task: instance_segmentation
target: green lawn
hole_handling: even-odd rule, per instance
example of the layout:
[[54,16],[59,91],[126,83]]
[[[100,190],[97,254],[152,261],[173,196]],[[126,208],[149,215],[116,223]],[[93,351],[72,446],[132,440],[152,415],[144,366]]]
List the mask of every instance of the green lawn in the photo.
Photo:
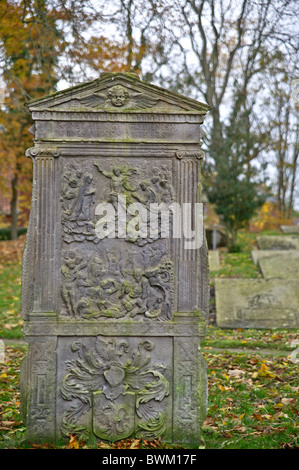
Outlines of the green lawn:
[[0,265],[0,338],[22,338],[22,327],[23,323],[20,315],[21,305],[21,263],[11,263],[13,262]]

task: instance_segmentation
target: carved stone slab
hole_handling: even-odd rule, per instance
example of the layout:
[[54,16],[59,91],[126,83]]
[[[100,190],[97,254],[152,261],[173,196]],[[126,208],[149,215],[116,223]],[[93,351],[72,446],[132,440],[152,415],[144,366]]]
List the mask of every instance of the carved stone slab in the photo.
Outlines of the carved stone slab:
[[209,300],[208,254],[203,225],[198,234],[200,241],[195,250],[186,231],[186,217],[181,210],[185,204],[191,209],[189,232],[202,215],[194,209],[200,206],[201,127],[209,106],[141,81],[135,74],[104,73],[98,79],[28,103],[34,122],[34,146],[25,153],[32,159],[34,168],[32,204],[23,261],[22,284],[22,311],[25,339],[29,344],[29,351],[22,368],[22,411],[29,439],[53,441],[67,438],[72,431],[83,439],[115,441],[134,436],[149,439],[160,436],[167,442],[195,442],[200,440],[200,426],[206,412],[206,373],[205,362],[198,349],[204,336]]
[[217,326],[225,328],[297,328],[299,325],[299,303],[298,280],[276,278],[267,280],[265,279],[223,279],[217,278],[215,281],[216,305],[216,312]]
[[260,261],[266,258],[271,257],[278,257],[283,256],[288,253],[291,255],[297,251],[295,250],[252,250],[251,253],[252,259],[255,264],[258,265]]
[[257,243],[259,250],[282,250],[299,249],[299,235],[270,235],[268,236],[257,236]]
[[267,279],[278,277],[284,278],[285,279],[289,278],[297,280],[299,279],[299,250],[288,250],[276,255],[276,252],[272,252],[272,256],[267,256],[259,259],[259,265],[262,272],[264,278]]
[[283,225],[279,227],[281,228],[282,232],[292,234],[298,233],[299,235],[299,225]]

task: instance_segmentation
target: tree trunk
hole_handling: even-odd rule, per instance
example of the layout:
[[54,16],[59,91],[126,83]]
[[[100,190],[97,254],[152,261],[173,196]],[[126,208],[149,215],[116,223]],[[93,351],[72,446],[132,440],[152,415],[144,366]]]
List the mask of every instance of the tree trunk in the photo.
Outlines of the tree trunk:
[[17,211],[18,195],[17,187],[18,181],[18,177],[17,173],[16,173],[13,178],[11,184],[12,189],[11,210],[11,239],[16,241],[17,237],[17,229],[18,215]]

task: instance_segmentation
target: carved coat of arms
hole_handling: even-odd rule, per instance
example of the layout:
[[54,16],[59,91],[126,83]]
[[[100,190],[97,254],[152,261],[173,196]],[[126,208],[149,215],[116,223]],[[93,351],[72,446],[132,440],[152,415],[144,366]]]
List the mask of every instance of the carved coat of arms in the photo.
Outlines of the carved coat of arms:
[[[160,402],[169,394],[169,383],[164,375],[165,366],[161,364],[152,364],[150,353],[153,349],[153,345],[149,340],[141,341],[135,349],[130,348],[129,341],[112,338],[104,338],[98,335],[95,340],[93,348],[88,349],[83,342],[75,342],[72,346],[72,351],[77,354],[77,359],[67,362],[67,372],[62,381],[60,390],[63,399],[71,402],[71,406],[65,411],[61,431],[66,436],[73,431],[87,440],[91,432],[99,439],[114,441],[126,438],[133,435],[151,438],[162,436],[166,429],[164,415],[154,404]],[[90,410],[92,415],[92,424],[90,429],[84,422],[84,417]]]

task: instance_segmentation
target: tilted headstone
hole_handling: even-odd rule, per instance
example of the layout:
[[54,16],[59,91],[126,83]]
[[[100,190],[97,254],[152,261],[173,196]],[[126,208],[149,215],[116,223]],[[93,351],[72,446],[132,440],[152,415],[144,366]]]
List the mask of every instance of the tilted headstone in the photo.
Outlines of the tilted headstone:
[[265,279],[277,278],[278,277],[285,279],[289,278],[290,279],[299,280],[299,250],[286,250],[278,255],[276,251],[272,251],[272,256],[264,256],[259,259],[259,264],[262,274]]
[[284,250],[299,249],[299,235],[270,235],[268,236],[264,235],[256,237],[258,248],[261,250]]
[[251,253],[252,259],[254,263],[254,264],[258,265],[260,261],[264,260],[265,258],[274,257],[278,257],[286,255],[288,256],[292,256],[293,252],[295,254],[299,251],[297,250],[292,249],[290,250],[252,250]]
[[285,233],[295,234],[295,233],[299,234],[299,225],[284,225],[280,226],[280,229]]
[[299,325],[299,300],[298,281],[293,279],[274,278],[270,279],[225,279],[215,278],[215,285],[217,325],[222,328],[297,328]]
[[97,80],[27,103],[34,121],[35,145],[25,153],[32,158],[34,167],[32,205],[23,262],[22,285],[22,313],[24,320],[24,336],[30,347],[21,371],[22,413],[27,425],[27,437],[33,440],[58,440],[73,433],[86,440],[115,441],[130,437],[161,438],[167,442],[198,442],[201,423],[206,414],[207,379],[205,361],[198,347],[205,334],[205,322],[209,301],[208,255],[201,215],[200,193],[201,133],[200,127],[209,106],[142,81],[134,74],[104,73]]

